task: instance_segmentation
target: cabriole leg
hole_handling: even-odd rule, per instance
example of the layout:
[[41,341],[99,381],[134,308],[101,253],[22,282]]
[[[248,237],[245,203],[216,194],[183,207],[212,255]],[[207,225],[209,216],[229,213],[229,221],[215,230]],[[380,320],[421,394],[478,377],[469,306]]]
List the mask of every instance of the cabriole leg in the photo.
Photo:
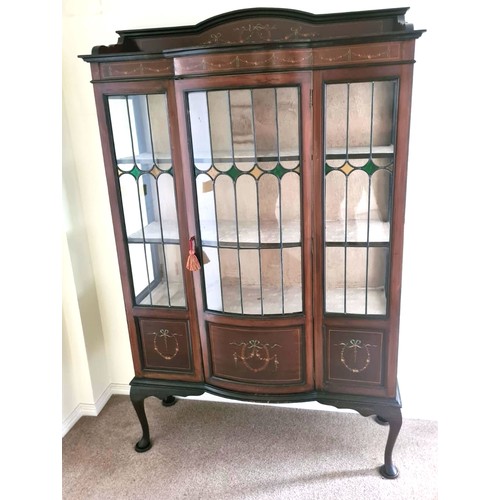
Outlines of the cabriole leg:
[[144,404],[145,396],[135,395],[131,389],[130,398],[140,422],[143,434],[141,439],[136,444],[134,449],[138,452],[143,452],[147,451],[151,448],[152,444],[150,440],[149,427],[145,411]]
[[393,462],[392,457],[394,446],[402,425],[402,416],[400,408],[388,408],[377,414],[381,419],[387,421],[389,426],[389,430],[388,437],[385,449],[384,459],[385,463],[379,469],[380,474],[387,479],[394,479],[398,477],[399,472]]

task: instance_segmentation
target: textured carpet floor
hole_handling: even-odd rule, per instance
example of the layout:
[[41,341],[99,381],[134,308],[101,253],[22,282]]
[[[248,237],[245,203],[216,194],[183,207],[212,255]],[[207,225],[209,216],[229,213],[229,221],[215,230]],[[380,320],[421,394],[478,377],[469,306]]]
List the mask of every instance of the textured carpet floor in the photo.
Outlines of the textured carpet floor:
[[437,498],[437,423],[432,421],[405,419],[394,452],[394,460],[400,471],[400,476],[395,480],[382,479],[376,469],[382,462],[388,428],[358,414],[189,400],[181,400],[170,408],[163,407],[157,398],[147,398],[146,406],[153,444],[151,451],[140,454],[132,449],[142,433],[128,396],[113,396],[98,417],[82,417],[63,439],[63,500],[96,499],[188,499],[235,500],[288,499],[312,500],[335,499],[375,500],[408,499],[428,500]]

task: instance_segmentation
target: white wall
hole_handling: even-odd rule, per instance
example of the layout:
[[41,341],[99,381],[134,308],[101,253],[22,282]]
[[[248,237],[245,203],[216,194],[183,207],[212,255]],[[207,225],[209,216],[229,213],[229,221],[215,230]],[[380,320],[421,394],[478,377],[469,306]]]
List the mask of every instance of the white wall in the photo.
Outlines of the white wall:
[[[405,416],[437,419],[443,388],[435,381],[450,374],[453,380],[453,353],[465,326],[472,326],[464,315],[468,311],[495,307],[485,294],[482,308],[469,282],[479,271],[483,277],[494,271],[494,267],[483,268],[486,259],[495,255],[475,246],[473,227],[481,204],[488,196],[478,196],[477,189],[491,189],[489,182],[478,182],[479,169],[486,169],[489,163],[478,164],[480,147],[484,142],[478,134],[490,105],[479,109],[481,96],[494,85],[491,80],[478,81],[485,68],[473,64],[482,55],[474,50],[469,36],[460,40],[452,26],[467,21],[471,12],[449,12],[433,3],[411,1],[407,18],[417,29],[424,28],[428,30],[417,42],[409,169],[401,321],[399,379]],[[302,0],[211,2],[177,4],[172,11],[164,0],[65,0],[63,7],[63,102],[66,116],[63,148],[70,153],[65,177],[73,179],[78,192],[73,191],[65,209],[71,224],[78,223],[84,245],[72,247],[68,236],[69,251],[74,270],[83,265],[91,299],[83,305],[75,303],[69,307],[80,308],[81,326],[73,330],[66,324],[68,339],[84,336],[85,345],[94,402],[107,383],[128,384],[133,373],[95,110],[89,65],[76,57],[80,54],[88,54],[94,45],[117,43],[115,30],[189,24],[193,24],[225,11],[249,7],[285,7],[317,13],[396,7],[402,6],[400,1],[338,1],[334,3],[312,0],[305,5]],[[460,192],[467,188],[467,204],[460,202]],[[75,287],[77,291],[82,278],[74,271]],[[460,387],[467,387],[468,378],[460,375]],[[459,145],[468,147],[468,154],[464,154]],[[72,380],[78,392],[78,381]],[[471,255],[466,261],[463,253]],[[490,160],[498,163],[493,154]],[[91,334],[86,328],[95,328]]]

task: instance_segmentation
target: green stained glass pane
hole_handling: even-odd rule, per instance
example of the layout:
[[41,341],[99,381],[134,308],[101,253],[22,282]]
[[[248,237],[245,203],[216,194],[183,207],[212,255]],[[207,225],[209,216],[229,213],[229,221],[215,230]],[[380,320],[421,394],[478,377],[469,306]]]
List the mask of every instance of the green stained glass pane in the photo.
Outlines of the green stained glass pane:
[[233,164],[230,169],[225,172],[228,175],[235,181],[238,180],[236,179],[244,173],[242,172]]
[[325,174],[326,175],[335,169],[329,165],[326,162],[325,164],[325,168],[324,166]]
[[289,170],[284,168],[279,162],[273,169],[268,172],[270,173],[277,177],[281,179],[283,176],[285,174],[289,172]]
[[370,160],[360,169],[364,171],[370,176],[379,169],[372,161],[373,160]]
[[138,165],[134,165],[134,166],[130,172],[135,178],[136,179],[137,179],[142,175],[142,171],[136,166]]

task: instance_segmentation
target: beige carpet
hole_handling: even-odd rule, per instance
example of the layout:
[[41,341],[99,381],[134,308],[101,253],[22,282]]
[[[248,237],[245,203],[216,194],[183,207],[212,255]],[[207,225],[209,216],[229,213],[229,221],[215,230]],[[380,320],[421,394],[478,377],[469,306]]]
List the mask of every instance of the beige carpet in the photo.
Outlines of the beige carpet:
[[157,398],[147,398],[146,406],[153,444],[151,451],[140,454],[132,449],[142,433],[133,408],[127,396],[113,396],[98,417],[82,417],[63,439],[63,500],[94,499],[201,499],[220,500],[231,499],[254,500],[261,499],[314,500],[333,499],[374,500],[437,499],[437,423],[432,421],[405,419],[394,452],[394,460],[400,471],[400,476],[395,480],[384,480],[375,469],[381,464],[388,429],[358,414],[188,400],[182,399],[173,407],[165,408]]

